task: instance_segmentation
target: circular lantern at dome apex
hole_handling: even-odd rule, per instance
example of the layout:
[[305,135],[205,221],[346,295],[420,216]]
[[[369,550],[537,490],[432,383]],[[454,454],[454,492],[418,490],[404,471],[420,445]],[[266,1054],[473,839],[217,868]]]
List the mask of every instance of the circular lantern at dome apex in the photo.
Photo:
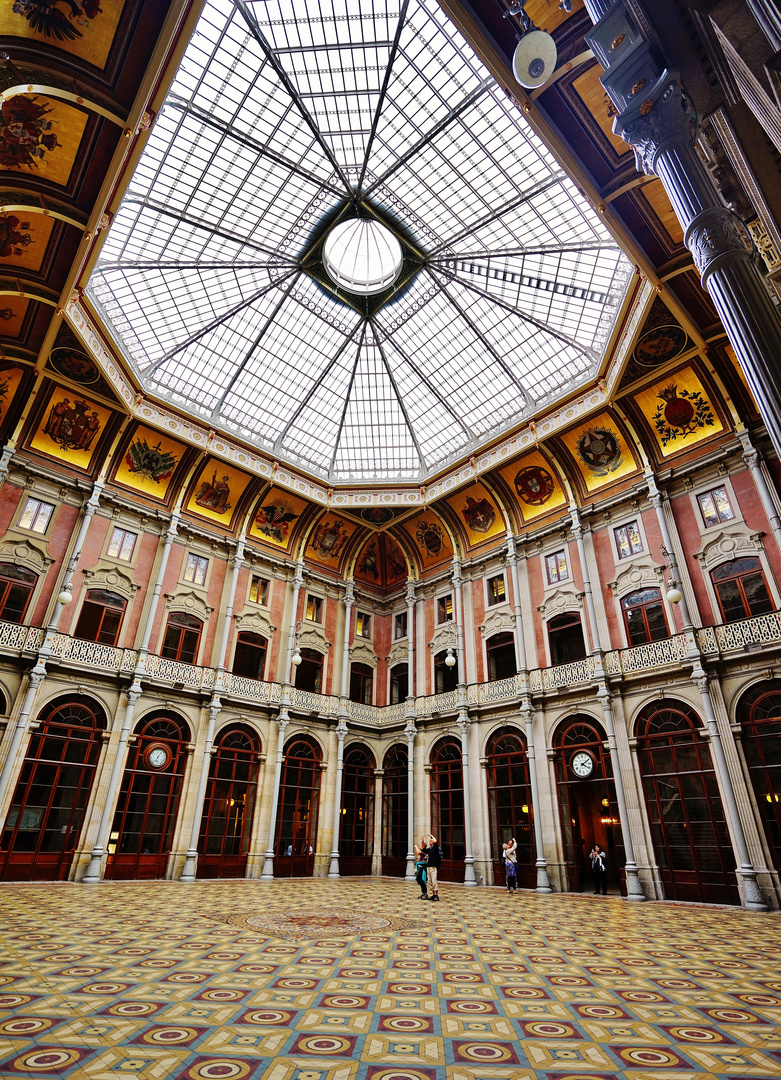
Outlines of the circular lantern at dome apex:
[[379,222],[373,219],[355,218],[339,223],[331,229],[323,244],[323,262],[328,275],[335,283],[351,293],[362,295],[374,295],[392,286],[401,272],[403,261],[403,252],[400,242],[392,232]]

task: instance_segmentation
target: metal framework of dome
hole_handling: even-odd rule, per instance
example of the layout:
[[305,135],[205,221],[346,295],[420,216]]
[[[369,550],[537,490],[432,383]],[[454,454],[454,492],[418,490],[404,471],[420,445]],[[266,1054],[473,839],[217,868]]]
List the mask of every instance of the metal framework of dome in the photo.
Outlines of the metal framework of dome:
[[[108,235],[88,292],[148,394],[165,399],[329,482],[424,480],[444,464],[474,450],[596,373],[631,270],[604,224],[433,0],[404,0],[398,7],[374,0],[306,4],[301,0],[208,0]],[[363,292],[328,274],[326,237],[352,218],[379,225],[403,254],[397,276]]]
[[359,295],[374,295],[393,285],[402,269],[403,253],[401,245],[396,237],[378,221],[358,218],[339,223],[330,230],[323,243],[323,262],[329,275],[338,285]]

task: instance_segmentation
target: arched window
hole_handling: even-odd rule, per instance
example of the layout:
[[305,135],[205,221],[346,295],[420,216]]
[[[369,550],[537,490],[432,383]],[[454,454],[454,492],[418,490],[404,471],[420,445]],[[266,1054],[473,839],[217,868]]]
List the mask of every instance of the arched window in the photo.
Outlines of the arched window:
[[582,626],[580,612],[568,612],[548,619],[547,626],[552,665],[559,665],[580,660],[586,657],[586,649]]
[[408,754],[406,746],[400,744],[389,748],[383,762],[382,852],[382,873],[394,876],[403,876],[406,868],[406,857],[408,850]]
[[440,877],[444,880],[464,881],[465,840],[463,770],[461,743],[454,738],[445,738],[435,745],[431,754],[431,810],[432,832],[438,838],[442,851],[443,860],[440,869]]
[[367,749],[358,744],[345,748],[342,788],[342,805],[340,845],[340,872],[344,875],[369,875],[372,868],[374,818],[374,780],[375,760]]
[[277,818],[275,876],[312,876],[316,844],[319,807],[321,751],[315,741],[305,735],[293,738],[284,748],[284,761],[280,785],[279,809]]
[[349,697],[351,701],[367,704],[372,704],[373,671],[370,666],[362,663],[351,663]]
[[518,883],[523,887],[534,887],[536,880],[534,837],[531,792],[525,741],[520,732],[505,727],[490,737],[486,751],[486,765],[491,843],[495,884],[504,881],[505,869],[501,862],[502,844],[515,837],[517,844]]
[[458,682],[458,667],[457,662],[450,667],[446,665],[447,650],[443,650],[436,654],[434,658],[435,694],[445,693],[456,689]]
[[747,557],[732,560],[719,566],[711,572],[711,577],[718,599],[724,621],[730,622],[762,614],[773,610],[773,605],[767,586],[759,558]]
[[194,664],[197,657],[203,626],[202,621],[191,615],[180,612],[171,612],[168,618],[164,640],[161,650],[161,657],[185,663]]
[[605,747],[606,733],[599,723],[584,715],[575,715],[562,723],[555,731],[553,739],[560,816],[569,884],[571,891],[591,890],[593,884],[589,854],[595,842],[608,854],[608,884],[614,889],[623,888],[622,874],[624,862],[624,851],[611,760]]
[[390,671],[390,703],[394,704],[405,701],[408,694],[409,678],[408,664],[405,662],[393,666]]
[[636,724],[638,758],[648,812],[655,855],[668,899],[717,903],[739,903],[734,860],[709,747],[699,734],[702,722],[692,708],[684,702],[662,699],[649,704],[641,711]]
[[33,731],[0,839],[0,876],[5,880],[62,880],[68,877],[75,848],[78,842],[102,744],[101,733],[107,727],[101,709],[82,698],[75,700],[57,701],[47,704],[38,716],[39,726]]
[[176,715],[162,713],[142,720],[136,732],[136,739],[129,751],[109,842],[106,876],[117,879],[158,878],[165,875],[176,823],[182,783],[187,761],[187,745],[191,735],[184,721]]
[[206,878],[223,877],[243,877],[245,873],[253,819],[257,787],[259,739],[251,729],[239,725],[228,727],[219,733],[212,758],[200,831],[199,847],[198,876]]
[[127,601],[117,594],[101,589],[91,589],[86,594],[74,633],[74,637],[114,647],[118,641]]
[[514,635],[510,633],[501,633],[493,636],[486,642],[486,647],[488,670],[488,680],[492,681],[509,677],[517,673],[517,668]]
[[781,872],[781,680],[766,680],[752,687],[741,698],[737,711],[737,718],[742,726],[742,741],[750,778],[774,867]]
[[238,634],[233,665],[233,673],[239,676],[254,679],[262,680],[265,672],[267,645],[266,639],[256,633],[243,631]]
[[620,601],[630,647],[670,637],[661,597],[661,591],[656,588],[648,588],[631,593]]
[[317,693],[322,693],[323,655],[315,650],[308,648],[301,648],[300,653],[302,660],[295,673],[295,686],[302,690]]
[[37,575],[26,569],[12,564],[2,563],[0,567],[0,619],[7,622],[19,624],[23,622],[29,602],[38,580]]

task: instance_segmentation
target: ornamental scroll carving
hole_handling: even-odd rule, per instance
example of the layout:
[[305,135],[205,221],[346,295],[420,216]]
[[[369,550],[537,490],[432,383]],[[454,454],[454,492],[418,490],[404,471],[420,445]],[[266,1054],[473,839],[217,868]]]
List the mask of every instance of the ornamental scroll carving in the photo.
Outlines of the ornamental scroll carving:
[[582,602],[583,594],[576,589],[574,585],[559,588],[551,595],[546,598],[544,603],[538,607],[544,621],[553,616],[561,614],[567,611],[582,612]]
[[698,120],[692,104],[682,88],[677,74],[668,70],[663,73],[642,101],[635,105],[616,118],[614,129],[618,135],[631,145],[634,151],[637,169],[647,175],[653,175],[656,157],[663,144],[680,138],[691,145],[697,134]]
[[697,215],[686,230],[684,239],[692,254],[694,262],[704,283],[709,275],[716,269],[716,264],[725,257],[737,254],[749,256],[751,251],[751,239],[740,219],[727,206],[710,208]]
[[715,537],[709,538],[694,555],[708,572],[722,563],[743,556],[759,556],[764,550],[761,540],[761,533],[751,531],[742,523],[738,523],[723,530]]
[[484,640],[502,632],[511,632],[515,630],[515,620],[514,616],[508,613],[500,612],[496,612],[491,614],[479,628],[482,636]]

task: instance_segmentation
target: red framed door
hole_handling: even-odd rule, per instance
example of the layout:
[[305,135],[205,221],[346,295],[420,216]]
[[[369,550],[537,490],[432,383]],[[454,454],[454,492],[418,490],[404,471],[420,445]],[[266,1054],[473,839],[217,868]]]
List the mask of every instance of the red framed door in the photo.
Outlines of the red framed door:
[[286,747],[280,786],[276,832],[275,875],[279,877],[307,877],[313,875],[319,807],[321,754],[318,745],[306,736],[294,738]]
[[442,739],[433,749],[431,756],[431,817],[433,834],[437,837],[443,857],[438,876],[441,880],[463,882],[465,869],[464,859],[466,854],[465,838],[463,774],[461,743],[451,738]]
[[130,749],[109,841],[106,877],[116,879],[148,879],[159,878],[165,875],[176,823],[190,734],[183,720],[174,715],[159,715],[142,722],[134,744]]
[[373,850],[374,812],[374,780],[375,762],[368,750],[361,746],[352,746],[345,749],[342,783],[342,806],[340,838],[340,873],[344,876],[365,876],[371,874]]
[[491,737],[487,749],[487,766],[486,770],[492,855],[495,884],[505,883],[506,870],[501,857],[502,844],[514,837],[517,843],[517,863],[518,885],[524,888],[536,888],[536,854],[531,794],[525,740],[519,731],[507,727],[497,732]]
[[738,707],[738,718],[742,724],[742,740],[748,772],[772,862],[776,870],[781,871],[781,680],[767,680],[754,686],[742,697]]
[[406,873],[406,860],[408,840],[408,752],[406,746],[398,745],[390,748],[386,754],[383,765],[382,845],[382,874],[403,877]]
[[0,877],[6,881],[31,881],[62,880],[68,877],[74,851],[78,842],[102,744],[101,733],[105,728],[105,717],[97,707],[82,700],[48,704],[38,718],[41,726],[33,732],[0,839]]
[[242,725],[225,729],[220,733],[216,743],[216,751],[212,759],[201,824],[199,843],[198,876],[204,878],[235,878],[245,876],[257,788],[259,741],[255,733]]

